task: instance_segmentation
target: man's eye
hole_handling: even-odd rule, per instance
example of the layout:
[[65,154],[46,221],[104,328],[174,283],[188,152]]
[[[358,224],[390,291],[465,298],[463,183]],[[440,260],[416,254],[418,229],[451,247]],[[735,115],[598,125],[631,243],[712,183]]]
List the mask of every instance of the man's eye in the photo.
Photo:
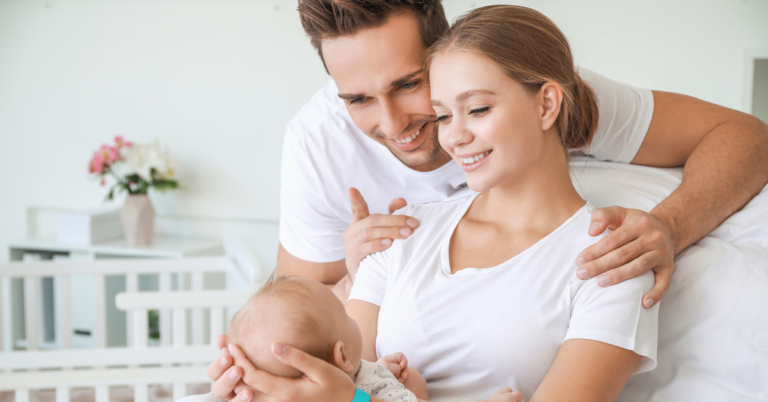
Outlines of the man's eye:
[[349,100],[349,104],[354,105],[358,105],[364,103],[366,99],[365,97],[359,97],[361,98],[356,98]]
[[410,89],[414,87],[418,84],[418,81],[416,81],[412,82],[406,83],[402,85],[401,84],[401,88],[406,89]]

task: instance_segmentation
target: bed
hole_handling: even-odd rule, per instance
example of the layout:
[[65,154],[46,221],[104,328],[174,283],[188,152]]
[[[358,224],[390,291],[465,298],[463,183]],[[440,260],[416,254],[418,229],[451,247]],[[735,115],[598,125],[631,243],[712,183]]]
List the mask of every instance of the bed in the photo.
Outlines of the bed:
[[[729,218],[713,232],[678,255],[671,286],[660,305],[658,367],[653,371],[633,376],[619,397],[618,401],[768,401],[768,186],[741,210]],[[661,169],[605,162],[584,158],[574,158],[571,162],[572,179],[581,195],[598,207],[615,205],[649,211],[679,186],[683,169]]]

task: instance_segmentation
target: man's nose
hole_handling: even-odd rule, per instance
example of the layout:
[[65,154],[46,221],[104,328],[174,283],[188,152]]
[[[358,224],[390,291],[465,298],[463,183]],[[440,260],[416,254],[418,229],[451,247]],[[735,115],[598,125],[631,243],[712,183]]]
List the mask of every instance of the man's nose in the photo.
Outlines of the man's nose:
[[394,103],[386,99],[381,102],[381,113],[379,126],[382,132],[389,138],[395,138],[402,134],[408,124],[407,114],[402,113]]

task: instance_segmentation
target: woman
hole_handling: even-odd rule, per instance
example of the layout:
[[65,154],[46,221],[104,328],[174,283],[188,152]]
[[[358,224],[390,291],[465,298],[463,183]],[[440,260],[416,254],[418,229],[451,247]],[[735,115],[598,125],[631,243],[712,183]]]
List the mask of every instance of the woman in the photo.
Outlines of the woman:
[[[485,398],[506,385],[535,401],[614,401],[631,374],[655,368],[657,308],[642,309],[641,298],[654,285],[651,273],[605,288],[576,278],[575,260],[579,252],[600,239],[586,236],[592,206],[581,199],[570,180],[566,149],[588,145],[598,120],[594,94],[576,73],[566,38],[550,20],[534,10],[515,6],[491,6],[474,10],[463,17],[431,48],[427,59],[433,103],[438,118],[440,144],[466,172],[468,185],[480,194],[449,202],[410,206],[399,212],[418,218],[423,225],[408,239],[399,241],[386,251],[369,256],[361,263],[347,308],[360,327],[364,340],[364,359],[373,360],[384,354],[404,352],[412,366],[427,378],[430,401],[471,401]],[[352,388],[329,367],[293,349],[278,344],[273,348],[278,358],[308,374],[300,381],[287,382],[254,371],[234,353],[237,364],[245,368],[245,382],[279,400],[298,400],[297,395],[315,395],[315,400],[352,401]]]
[[534,10],[515,6],[491,6],[474,10],[461,19],[429,50],[428,63],[433,103],[438,118],[440,144],[466,172],[468,186],[481,194],[452,202],[411,206],[401,211],[422,221],[420,230],[386,251],[368,257],[360,266],[347,308],[358,323],[364,336],[364,359],[402,351],[427,380],[430,400],[478,400],[505,385],[536,401],[574,400],[595,401],[615,399],[631,374],[655,368],[657,310],[643,310],[640,299],[653,285],[653,276],[648,274],[606,289],[594,282],[577,280],[575,260],[580,251],[599,240],[586,235],[592,207],[579,196],[570,179],[566,150],[587,145],[598,121],[594,94],[576,73],[566,38],[550,20]]

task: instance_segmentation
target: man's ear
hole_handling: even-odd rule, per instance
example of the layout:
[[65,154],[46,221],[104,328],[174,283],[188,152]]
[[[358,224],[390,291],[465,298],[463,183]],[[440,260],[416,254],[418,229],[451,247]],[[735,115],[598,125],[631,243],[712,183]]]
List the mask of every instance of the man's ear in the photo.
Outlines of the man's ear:
[[563,103],[563,93],[561,88],[557,84],[550,82],[546,82],[542,86],[539,92],[539,99],[541,103],[541,114],[542,130],[545,131],[549,130],[555,123],[560,112],[562,101]]
[[342,341],[337,341],[334,346],[333,351],[333,360],[334,364],[343,371],[349,373],[355,369],[352,363],[349,359]]

